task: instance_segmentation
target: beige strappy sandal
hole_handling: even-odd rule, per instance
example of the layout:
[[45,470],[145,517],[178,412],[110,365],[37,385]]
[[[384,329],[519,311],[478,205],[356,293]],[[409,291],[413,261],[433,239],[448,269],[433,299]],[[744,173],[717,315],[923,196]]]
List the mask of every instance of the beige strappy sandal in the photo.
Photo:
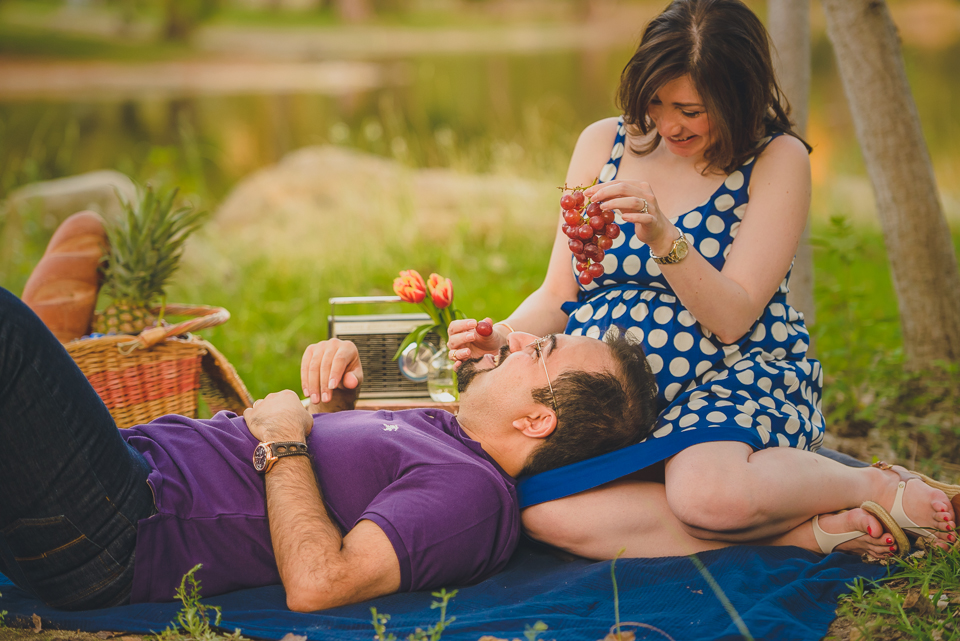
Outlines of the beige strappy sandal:
[[842,533],[832,534],[826,532],[818,525],[819,515],[815,515],[812,520],[813,532],[816,540],[823,554],[826,555],[832,553],[837,546],[854,539],[858,538],[867,534],[866,532],[858,531],[850,531]]
[[918,478],[931,487],[943,491],[954,506],[955,511],[960,512],[960,500],[954,501],[955,497],[960,496],[960,485],[949,484],[938,481],[924,474],[907,469],[907,475],[892,469],[893,466],[882,461],[879,461],[871,466],[884,470],[891,470],[898,473],[901,477],[901,479],[906,480],[905,476]]
[[[903,508],[903,495],[907,483],[912,480],[923,482],[929,486],[944,492],[951,501],[960,494],[960,486],[942,483],[922,474],[911,471],[904,472],[894,469],[892,465],[880,461],[871,465],[882,470],[888,470],[897,473],[901,479],[899,483],[893,506],[889,512],[878,504],[872,501],[865,502],[861,507],[866,511],[874,515],[893,535],[898,547],[898,551],[905,552],[910,549],[909,539],[906,537],[905,530],[924,538],[939,540],[929,528],[922,527],[912,521],[906,514]],[[956,540],[952,547],[956,548],[958,542]],[[958,505],[954,504],[956,510]]]

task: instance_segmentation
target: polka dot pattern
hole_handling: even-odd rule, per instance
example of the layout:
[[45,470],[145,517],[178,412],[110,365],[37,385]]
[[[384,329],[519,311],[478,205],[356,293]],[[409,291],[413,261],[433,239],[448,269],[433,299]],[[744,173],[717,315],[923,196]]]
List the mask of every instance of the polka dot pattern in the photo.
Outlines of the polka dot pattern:
[[[822,373],[819,362],[805,358],[809,340],[802,315],[786,304],[787,277],[754,325],[734,343],[724,344],[682,304],[664,277],[659,265],[651,257],[649,247],[637,237],[632,223],[623,222],[618,212],[615,218],[623,230],[603,259],[605,274],[601,281],[579,289],[579,300],[562,306],[569,315],[567,334],[601,337],[617,327],[631,340],[642,344],[650,367],[657,380],[660,417],[650,438],[669,442],[675,437],[695,433],[696,442],[715,440],[710,430],[722,427],[719,438],[729,441],[732,433],[756,448],[781,446],[816,449],[822,443],[824,423],[820,408]],[[717,270],[722,269],[747,210],[752,159],[727,176],[714,193],[693,210],[676,215],[673,220],[700,254]],[[600,171],[601,183],[615,179],[624,154],[624,132],[621,126],[609,160]],[[644,456],[643,450],[633,450],[632,456]],[[644,465],[655,463],[657,459],[643,460]]]

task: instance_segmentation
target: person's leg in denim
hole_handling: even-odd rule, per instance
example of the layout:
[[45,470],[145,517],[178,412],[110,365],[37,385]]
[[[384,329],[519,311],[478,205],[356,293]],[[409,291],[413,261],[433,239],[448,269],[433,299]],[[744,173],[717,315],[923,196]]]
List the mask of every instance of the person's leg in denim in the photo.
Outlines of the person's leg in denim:
[[0,445],[0,572],[51,606],[64,609],[86,609],[116,605],[128,601],[132,579],[137,522],[155,512],[152,493],[145,481],[149,469],[145,460],[122,439],[109,412],[67,352],[30,309],[9,292],[0,287]]

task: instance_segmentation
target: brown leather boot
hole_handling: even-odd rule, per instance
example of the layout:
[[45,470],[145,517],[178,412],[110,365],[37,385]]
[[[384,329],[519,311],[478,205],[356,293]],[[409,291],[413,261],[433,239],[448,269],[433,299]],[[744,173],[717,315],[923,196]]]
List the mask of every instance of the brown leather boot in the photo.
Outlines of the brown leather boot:
[[88,334],[100,286],[98,267],[108,245],[103,219],[96,212],[84,211],[69,216],[57,229],[50,241],[44,255],[30,276],[23,291],[22,300],[38,315],[61,342],[67,342]]

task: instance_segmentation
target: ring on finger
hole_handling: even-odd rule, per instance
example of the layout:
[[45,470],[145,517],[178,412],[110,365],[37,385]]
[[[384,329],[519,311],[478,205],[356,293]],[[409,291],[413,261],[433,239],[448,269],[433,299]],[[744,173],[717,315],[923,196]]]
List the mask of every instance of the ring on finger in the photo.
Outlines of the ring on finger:
[[644,214],[649,214],[648,203],[643,197],[639,199],[643,202],[643,206],[639,213]]

